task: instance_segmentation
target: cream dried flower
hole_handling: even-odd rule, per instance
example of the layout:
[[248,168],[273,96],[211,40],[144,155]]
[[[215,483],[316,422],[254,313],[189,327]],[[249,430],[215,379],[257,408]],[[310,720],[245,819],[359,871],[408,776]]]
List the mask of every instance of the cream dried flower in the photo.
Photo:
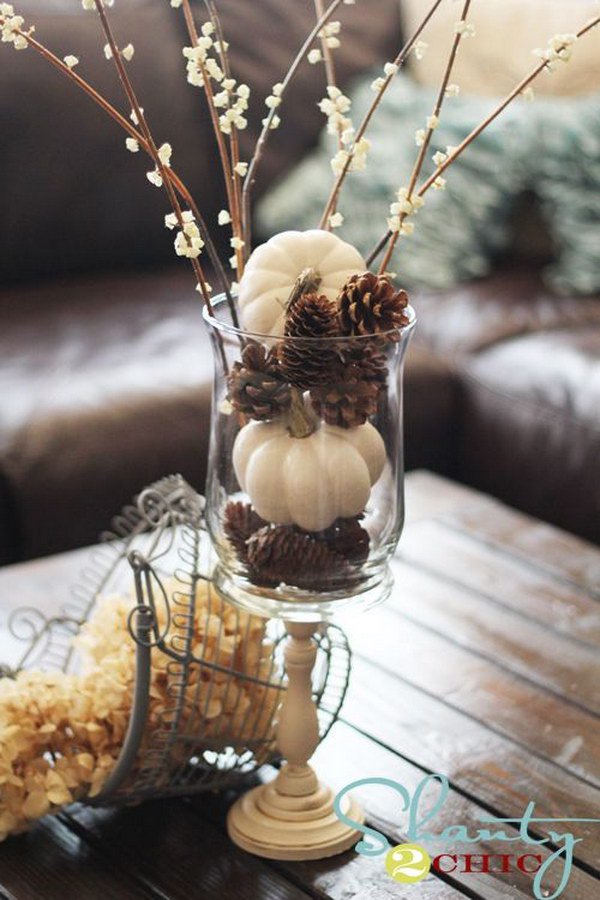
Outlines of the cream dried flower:
[[79,60],[76,56],[72,55],[68,55],[64,57],[64,61],[68,68],[72,69],[79,64]]

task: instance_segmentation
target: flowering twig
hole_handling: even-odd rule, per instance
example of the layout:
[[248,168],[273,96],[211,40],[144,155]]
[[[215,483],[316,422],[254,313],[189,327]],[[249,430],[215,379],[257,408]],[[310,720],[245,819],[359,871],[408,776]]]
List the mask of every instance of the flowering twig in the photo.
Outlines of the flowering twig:
[[[127,118],[126,118],[87,81],[75,72],[72,65],[68,65],[58,57],[47,47],[34,37],[32,32],[16,27],[13,31],[30,47],[81,90],[121,127],[138,146],[153,159],[151,149],[146,139]],[[218,277],[222,288],[232,303],[229,283],[207,226],[189,190],[173,168],[167,168],[166,173],[175,190],[193,213],[206,246],[208,255]],[[0,13],[0,26],[4,26],[7,20]]]
[[[257,140],[244,183],[242,195],[242,204],[244,228],[243,238],[245,243],[245,254],[248,255],[250,251],[251,235],[251,216],[250,212],[251,194],[256,178],[259,165],[261,161],[276,112],[275,108],[272,108],[263,123],[263,127]],[[343,0],[333,0],[309,33],[292,62],[285,76],[281,82],[279,97],[283,96],[319,32],[327,23],[335,11],[341,4]]]
[[[435,170],[418,189],[414,196],[421,198],[431,188],[434,183],[446,170],[483,131],[499,116],[516,97],[523,93],[538,76],[546,69],[551,70],[551,63],[545,58],[534,67],[487,117],[467,135],[463,141],[450,152],[445,160],[439,164]],[[392,232],[388,230],[373,249],[367,258],[367,264],[370,266],[391,238]],[[592,19],[576,32],[574,37],[579,39],[592,29],[600,24],[600,16]],[[555,53],[559,59],[561,50],[565,50],[568,45],[566,44]]]
[[[243,246],[242,241],[243,230],[241,184],[240,168],[239,141],[236,127],[232,127],[230,137],[232,191],[232,204],[230,208],[233,235],[237,238],[235,249],[238,281],[243,273],[245,258],[242,250]],[[226,79],[232,79],[229,57],[220,18],[213,0],[203,0],[218,40],[218,51],[221,64]]]
[[415,31],[406,42],[390,65],[380,85],[372,102],[354,136],[352,143],[348,149],[345,161],[336,177],[319,224],[319,228],[326,228],[331,214],[335,208],[341,188],[349,171],[355,151],[364,137],[373,116],[389,86],[397,73],[404,63],[408,55],[424,29],[440,5],[443,0],[435,0],[424,18]]
[[[220,159],[225,186],[228,206],[231,218],[233,235],[241,241],[242,226],[234,191],[234,182],[232,168],[223,132],[221,128],[209,72],[203,59],[200,55],[195,59],[202,77],[202,83],[206,98]],[[189,0],[183,0],[182,5],[188,35],[193,49],[198,46],[200,36],[197,29]],[[243,270],[244,258],[240,248],[236,248],[235,253],[239,275]],[[232,127],[232,134],[236,128]],[[222,51],[222,42],[220,41]]]
[[[405,196],[399,197],[399,205],[404,204],[405,209],[400,209],[396,215],[392,210],[392,217],[396,219],[397,228],[393,229],[384,255],[380,267],[379,274],[383,274],[388,266],[395,246],[409,212],[416,211],[418,207],[412,203],[414,189],[422,169],[426,154],[429,148],[434,131],[438,124],[440,114],[460,43],[466,33],[466,20],[472,0],[465,0],[460,19],[457,24],[451,49],[431,116],[427,120],[427,126],[425,131],[419,134],[421,142],[417,156],[409,181]],[[441,185],[443,182],[435,182]]]
[[124,65],[109,22],[104,5],[104,0],[94,0],[94,4],[100,18],[101,25],[109,45],[118,75],[136,121],[144,137],[159,176],[156,180],[164,186],[172,206],[177,224],[183,237],[183,241],[188,245],[189,252],[181,255],[189,255],[205,304],[212,315],[212,307],[209,289],[201,266],[196,256],[192,256],[192,243],[193,239],[190,235],[189,223],[185,218],[179,199],[167,175],[168,161],[165,161],[165,155],[159,151],[148,125]]

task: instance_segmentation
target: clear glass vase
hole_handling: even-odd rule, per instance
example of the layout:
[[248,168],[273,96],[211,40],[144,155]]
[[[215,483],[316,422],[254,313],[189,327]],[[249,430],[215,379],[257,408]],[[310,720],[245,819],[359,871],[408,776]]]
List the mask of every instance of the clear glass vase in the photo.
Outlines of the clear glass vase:
[[393,581],[388,564],[399,539],[404,522],[402,380],[405,355],[415,323],[414,311],[408,306],[406,326],[385,334],[338,338],[282,338],[248,333],[233,327],[227,301],[221,296],[213,301],[213,314],[205,313],[214,346],[215,370],[207,492],[207,523],[217,558],[215,585],[231,601],[254,613],[299,622],[322,621],[353,606],[363,609],[387,598]]

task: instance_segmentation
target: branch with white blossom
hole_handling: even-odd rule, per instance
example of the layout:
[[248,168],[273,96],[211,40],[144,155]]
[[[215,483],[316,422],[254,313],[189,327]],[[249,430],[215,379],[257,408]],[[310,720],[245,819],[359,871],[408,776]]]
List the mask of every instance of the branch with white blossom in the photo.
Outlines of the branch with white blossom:
[[[391,217],[389,222],[392,233],[380,266],[379,274],[383,274],[387,269],[396,243],[401,232],[410,234],[414,227],[413,223],[405,221],[408,216],[417,212],[419,207],[423,202],[422,197],[413,198],[414,189],[423,167],[424,162],[434,131],[437,127],[459,46],[465,37],[474,33],[467,21],[471,0],[465,0],[460,19],[456,24],[452,45],[440,86],[432,111],[426,122],[426,129],[417,131],[416,138],[419,150],[406,190],[400,189],[397,201],[392,204],[390,209]],[[436,187],[443,188],[444,182],[440,175],[434,183]]]
[[298,51],[282,81],[276,85],[277,93],[273,92],[279,102],[271,107],[269,113],[263,121],[263,126],[256,143],[249,165],[242,194],[245,254],[249,256],[251,240],[251,195],[256,179],[258,170],[270,133],[279,123],[279,116],[277,110],[288,87],[306,56],[316,37],[344,0],[332,0],[329,6],[314,26]]
[[401,49],[394,60],[386,64],[383,77],[374,83],[376,90],[375,96],[347,149],[338,154],[338,164],[334,169],[336,177],[322,215],[319,225],[321,229],[326,229],[331,215],[336,206],[341,189],[348,173],[356,168],[356,157],[362,155],[365,148],[365,135],[375,112],[379,106],[387,90],[411,51],[416,46],[422,32],[441,4],[442,0],[435,0],[426,15]]
[[[593,18],[573,34],[555,36],[549,40],[547,49],[540,51],[534,51],[536,55],[542,55],[542,61],[531,70],[487,117],[467,135],[463,141],[448,153],[445,160],[441,161],[434,171],[417,190],[414,197],[422,198],[425,194],[466,149],[519,95],[525,95],[532,82],[544,71],[553,71],[557,62],[566,62],[570,59],[572,44],[600,24],[600,16]],[[367,265],[371,265],[392,238],[393,232],[388,229],[367,257]]]

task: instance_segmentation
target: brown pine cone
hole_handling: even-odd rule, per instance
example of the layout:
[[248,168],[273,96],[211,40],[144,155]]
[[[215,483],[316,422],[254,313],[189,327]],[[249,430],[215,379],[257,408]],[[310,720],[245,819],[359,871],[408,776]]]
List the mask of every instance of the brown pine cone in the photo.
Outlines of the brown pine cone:
[[275,350],[268,351],[256,341],[249,340],[243,349],[241,362],[235,362],[228,376],[229,399],[235,409],[252,418],[262,420],[273,418],[286,410],[290,403],[291,395],[289,386],[279,373]]
[[238,501],[230,501],[226,506],[223,517],[223,530],[236,551],[238,557],[243,563],[248,563],[248,552],[247,541],[254,533],[265,526],[266,522],[256,513],[251,505]]
[[370,546],[370,535],[360,524],[360,517],[338,518],[332,526],[323,533],[323,538],[332,550],[355,564],[361,564],[368,558]]
[[[303,390],[324,382],[329,378],[337,360],[335,346],[329,347],[320,341],[313,345],[312,340],[318,338],[329,338],[338,335],[338,324],[336,318],[336,305],[325,296],[314,292],[304,294],[293,303],[288,312],[285,325],[284,338],[279,348],[279,358],[280,368],[285,378],[295,386]],[[286,342],[285,337],[295,339]]]
[[267,526],[254,533],[248,542],[248,563],[252,579],[256,584],[274,586],[282,582],[307,590],[326,591],[333,584],[337,585],[340,578],[348,578],[349,583],[356,577],[352,567],[345,558],[328,546],[326,542],[317,540],[307,533],[302,532],[291,526]]
[[330,379],[326,384],[313,387],[310,393],[312,404],[317,414],[329,424],[344,427],[354,427],[362,424],[377,412],[379,394],[387,382],[387,366],[385,355],[370,341],[356,341],[354,346],[345,351]]
[[[344,335],[372,335],[393,332],[409,322],[405,310],[408,303],[408,295],[403,289],[397,290],[388,276],[367,272],[350,277],[338,295],[338,318],[340,332]],[[392,340],[398,340],[398,335],[390,335]]]

